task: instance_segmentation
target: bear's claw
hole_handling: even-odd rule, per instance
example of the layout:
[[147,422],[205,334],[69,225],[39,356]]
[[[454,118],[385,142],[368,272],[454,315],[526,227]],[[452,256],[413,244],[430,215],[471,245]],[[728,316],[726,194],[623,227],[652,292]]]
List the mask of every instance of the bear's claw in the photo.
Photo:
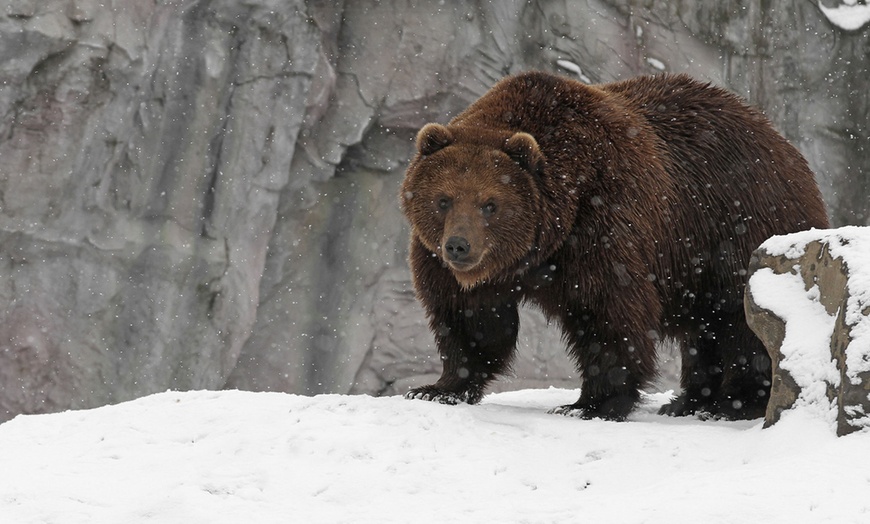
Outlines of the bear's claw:
[[684,392],[668,404],[662,405],[658,414],[676,417],[693,416],[701,420],[748,420],[763,417],[767,406],[763,403],[746,406],[741,402],[730,398],[707,400],[703,402],[689,398]]
[[414,400],[421,400],[435,402],[450,405],[455,405],[461,403],[468,402],[468,395],[459,393],[438,391],[425,388],[413,389],[404,395],[404,398]]
[[584,409],[571,405],[564,405],[553,408],[548,411],[548,414],[552,414],[575,418],[587,419],[594,418],[594,416],[590,416]]
[[598,419],[613,421],[625,421],[634,404],[634,400],[632,396],[628,395],[618,395],[598,403],[592,403],[580,401],[573,404],[560,406],[550,410],[549,413],[587,420]]

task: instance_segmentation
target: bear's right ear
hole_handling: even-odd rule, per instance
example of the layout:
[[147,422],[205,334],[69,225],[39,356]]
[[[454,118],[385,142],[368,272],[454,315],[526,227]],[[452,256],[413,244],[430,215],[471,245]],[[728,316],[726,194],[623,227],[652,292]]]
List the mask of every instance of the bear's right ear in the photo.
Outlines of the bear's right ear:
[[449,130],[444,126],[436,123],[431,123],[425,125],[419,132],[416,139],[417,150],[423,155],[430,155],[444,148],[453,143],[453,137]]
[[533,136],[524,132],[518,132],[507,139],[503,147],[503,151],[522,167],[534,174],[538,174],[543,167],[545,160],[537,142]]

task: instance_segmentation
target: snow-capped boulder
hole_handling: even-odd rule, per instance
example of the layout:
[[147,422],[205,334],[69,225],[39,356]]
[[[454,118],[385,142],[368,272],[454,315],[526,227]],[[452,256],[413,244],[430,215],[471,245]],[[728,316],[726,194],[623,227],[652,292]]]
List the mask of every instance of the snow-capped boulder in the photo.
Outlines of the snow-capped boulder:
[[829,421],[839,436],[870,426],[870,227],[844,227],[831,230],[814,230],[771,238],[758,248],[751,259],[745,302],[747,321],[766,346],[773,362],[773,375],[770,399],[766,414],[765,427],[774,424],[789,410],[806,410]]

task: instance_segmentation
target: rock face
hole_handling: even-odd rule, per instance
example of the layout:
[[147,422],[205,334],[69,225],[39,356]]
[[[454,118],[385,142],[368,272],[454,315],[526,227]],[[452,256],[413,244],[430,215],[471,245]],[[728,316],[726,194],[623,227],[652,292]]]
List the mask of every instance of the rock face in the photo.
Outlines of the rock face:
[[131,0],[112,3],[111,9],[93,1],[7,3],[0,25],[2,48],[0,107],[3,113],[0,174],[3,287],[0,291],[4,312],[0,325],[0,407],[9,414],[89,406],[126,399],[169,388],[221,388],[234,368],[256,318],[261,277],[282,188],[286,187],[317,60],[318,33],[302,8],[273,13],[267,1],[255,6],[236,2],[176,2],[154,5]]
[[[847,32],[831,24],[811,1],[776,11],[756,2],[521,1],[437,2],[282,0],[114,0],[5,0],[0,6],[0,222],[0,416],[93,406],[163,390],[229,387],[302,393],[335,392],[390,393],[438,369],[421,311],[413,300],[406,263],[407,232],[395,198],[416,129],[428,121],[445,122],[505,74],[536,68],[574,74],[595,82],[660,71],[684,71],[735,90],[765,109],[783,133],[802,149],[815,169],[836,223],[870,222],[869,106],[864,81],[870,55],[868,28]],[[515,382],[576,383],[561,342],[537,312],[526,312]]]
[[801,409],[829,421],[839,436],[870,426],[870,268],[870,228],[845,227],[835,230],[813,231],[771,238],[753,254],[745,302],[748,322],[767,348],[773,362],[773,381],[764,426],[774,425],[789,409]]

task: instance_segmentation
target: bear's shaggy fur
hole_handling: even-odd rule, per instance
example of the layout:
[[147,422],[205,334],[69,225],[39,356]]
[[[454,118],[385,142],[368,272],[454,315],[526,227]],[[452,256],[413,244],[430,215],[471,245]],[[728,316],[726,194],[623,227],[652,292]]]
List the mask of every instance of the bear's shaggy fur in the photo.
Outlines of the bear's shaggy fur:
[[561,326],[569,351],[584,379],[579,401],[554,411],[566,414],[623,420],[639,399],[639,392],[655,375],[655,341],[668,336],[681,343],[683,394],[661,411],[675,416],[702,412],[734,419],[763,416],[770,384],[770,359],[745,322],[742,297],[747,264],[754,248],[772,235],[828,226],[825,209],[813,176],[801,154],[776,132],[764,116],[731,93],[682,75],[647,77],[594,86],[544,73],[528,73],[504,79],[447,125],[427,124],[417,135],[418,152],[407,169],[400,200],[411,227],[410,261],[415,288],[427,313],[443,364],[443,374],[435,384],[411,390],[406,396],[449,403],[480,401],[487,383],[510,368],[517,340],[519,303],[533,303]]

